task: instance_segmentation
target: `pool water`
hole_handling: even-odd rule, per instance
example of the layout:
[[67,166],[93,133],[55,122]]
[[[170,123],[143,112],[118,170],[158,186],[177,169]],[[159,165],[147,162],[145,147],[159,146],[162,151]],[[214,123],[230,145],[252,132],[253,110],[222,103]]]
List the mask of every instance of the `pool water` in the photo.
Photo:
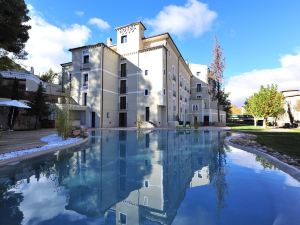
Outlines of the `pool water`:
[[70,149],[0,168],[0,225],[22,224],[26,225],[73,224],[83,225],[104,224],[153,225],[163,224],[182,225],[211,225],[215,224],[234,225],[300,225],[300,183],[285,173],[275,168],[271,163],[257,156],[235,148],[224,145],[224,138],[229,133],[212,131],[169,131],[165,130],[141,132],[131,131],[114,131],[93,131],[88,144],[76,149]]

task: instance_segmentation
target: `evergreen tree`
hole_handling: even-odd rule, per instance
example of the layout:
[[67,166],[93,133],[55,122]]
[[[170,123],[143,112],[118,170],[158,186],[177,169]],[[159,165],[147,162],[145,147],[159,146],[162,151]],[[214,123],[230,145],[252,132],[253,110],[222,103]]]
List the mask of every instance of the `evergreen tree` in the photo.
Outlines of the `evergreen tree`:
[[40,83],[37,90],[34,94],[33,98],[30,104],[31,109],[29,110],[30,114],[35,116],[35,124],[34,128],[37,129],[38,122],[41,122],[42,118],[48,116],[49,116],[50,112],[48,104],[46,102],[46,96],[45,96],[43,88],[42,83]]
[[57,76],[57,75],[50,67],[49,71],[43,74],[42,75],[40,79],[45,82],[52,83],[54,82],[54,80]]
[[232,109],[231,101],[229,99],[229,93],[225,93],[224,89],[223,91],[222,89],[220,92],[219,104],[223,106],[223,109],[226,113],[227,118],[231,113],[231,107]]
[[24,50],[25,44],[29,38],[28,31],[31,27],[26,23],[31,19],[28,15],[28,10],[26,4],[23,0],[0,0],[0,42],[0,49],[2,49],[0,56],[1,57],[8,52],[14,53],[18,58],[23,58],[26,56],[26,52]]

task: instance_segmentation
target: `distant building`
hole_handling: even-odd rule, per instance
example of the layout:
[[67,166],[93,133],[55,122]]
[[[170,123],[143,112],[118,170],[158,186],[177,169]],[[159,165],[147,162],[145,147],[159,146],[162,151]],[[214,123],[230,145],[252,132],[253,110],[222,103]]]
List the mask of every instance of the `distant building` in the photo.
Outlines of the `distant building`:
[[296,108],[297,102],[300,102],[300,91],[298,90],[287,90],[282,92],[285,98],[285,106],[284,104],[285,113],[281,116],[279,118],[278,122],[277,122],[279,126],[283,126],[286,124],[290,124],[290,119],[288,111],[289,106],[290,107],[290,111],[292,116],[293,116],[295,124],[296,123],[300,123],[300,110]]
[[[61,97],[66,96],[62,89],[61,85],[44,82],[37,76],[30,72],[24,71],[0,71],[1,76],[0,93],[0,101],[10,100],[12,95],[12,90],[15,78],[18,81],[19,99],[20,100],[28,103],[33,97],[34,92],[38,89],[39,84],[42,83],[44,89],[44,93],[46,94],[48,103],[51,104],[51,107],[55,107],[55,104],[59,102]],[[27,129],[32,128],[33,123],[31,118],[23,113],[21,113],[17,118],[15,129]],[[5,128],[7,124],[8,107],[1,107],[0,124],[1,128]],[[47,119],[54,121],[55,117],[55,112]],[[20,109],[21,111],[25,110]]]
[[[115,28],[117,35],[117,44],[113,45],[111,37],[107,40],[107,44],[99,43],[70,49],[72,56],[72,62],[61,64],[63,77],[62,78],[65,88],[71,88],[72,105],[77,109],[76,116],[80,124],[90,127],[136,127],[138,120],[159,127],[174,127],[180,122],[184,123],[188,122],[192,124],[196,122],[205,125],[217,123],[216,104],[209,95],[206,81],[207,66],[191,64],[187,64],[169,33],[165,33],[149,37],[144,36],[145,27],[140,21]],[[221,111],[221,121],[225,123],[225,112]],[[78,110],[75,105],[87,107],[83,109]],[[195,67],[195,75],[193,72]]]

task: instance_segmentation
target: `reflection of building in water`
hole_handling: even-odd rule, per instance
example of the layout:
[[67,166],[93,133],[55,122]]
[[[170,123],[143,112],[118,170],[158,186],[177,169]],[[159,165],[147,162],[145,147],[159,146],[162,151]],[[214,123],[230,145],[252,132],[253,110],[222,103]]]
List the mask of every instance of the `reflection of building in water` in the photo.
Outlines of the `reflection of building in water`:
[[164,132],[160,133],[158,132],[149,136],[145,135],[145,141],[147,144],[147,138],[151,138],[149,147],[149,151],[152,151],[152,159],[151,157],[152,170],[149,175],[144,176],[143,185],[141,188],[132,191],[126,199],[119,202],[112,208],[116,210],[116,224],[171,224],[177,212],[179,206],[184,197],[186,188],[199,186],[209,184],[209,171],[208,166],[209,160],[207,150],[212,146],[206,145],[206,139],[210,137],[211,133],[197,133],[194,135],[190,135],[185,132]]
[[171,224],[184,197],[186,189],[209,184],[212,174],[212,170],[210,165],[218,147],[217,141],[218,133],[207,132],[187,131],[178,132],[174,131],[139,132],[121,131],[95,131],[92,135],[89,145],[80,151],[68,150],[59,152],[58,154],[49,156],[49,160],[24,163],[16,166],[14,170],[4,168],[0,168],[0,183],[7,183],[7,178],[12,186],[21,181],[28,182],[34,177],[37,181],[41,177],[57,181],[57,188],[61,188],[66,196],[65,209],[76,212],[91,218],[101,218],[102,224],[128,224],[132,225],[145,224]]
[[[145,175],[150,173],[151,165],[145,168],[144,162],[149,156],[143,149],[137,148],[137,140],[135,132],[124,132],[120,131],[118,136],[113,132],[105,132],[101,133],[100,143],[96,143],[85,150],[76,153],[69,161],[67,176],[63,179],[61,184],[69,191],[69,196],[66,208],[88,216],[99,216],[104,215],[106,210],[108,209],[121,199],[126,198],[131,190],[137,189],[142,186],[141,180]],[[111,213],[106,214],[111,216]]]

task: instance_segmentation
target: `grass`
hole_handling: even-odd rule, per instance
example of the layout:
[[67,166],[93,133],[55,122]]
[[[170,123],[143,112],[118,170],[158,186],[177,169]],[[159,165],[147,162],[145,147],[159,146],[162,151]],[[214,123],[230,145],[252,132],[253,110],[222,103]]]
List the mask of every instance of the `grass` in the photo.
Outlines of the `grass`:
[[298,132],[251,132],[257,135],[256,141],[260,144],[271,148],[280,153],[288,155],[295,158],[300,159],[300,133]]
[[256,127],[254,126],[234,125],[230,125],[233,131],[237,131],[249,133],[254,134],[257,136],[256,141],[260,144],[267,147],[272,148],[273,150],[278,152],[284,154],[288,155],[294,158],[300,159],[300,129],[272,129],[274,128],[263,129],[263,127],[259,126]]

